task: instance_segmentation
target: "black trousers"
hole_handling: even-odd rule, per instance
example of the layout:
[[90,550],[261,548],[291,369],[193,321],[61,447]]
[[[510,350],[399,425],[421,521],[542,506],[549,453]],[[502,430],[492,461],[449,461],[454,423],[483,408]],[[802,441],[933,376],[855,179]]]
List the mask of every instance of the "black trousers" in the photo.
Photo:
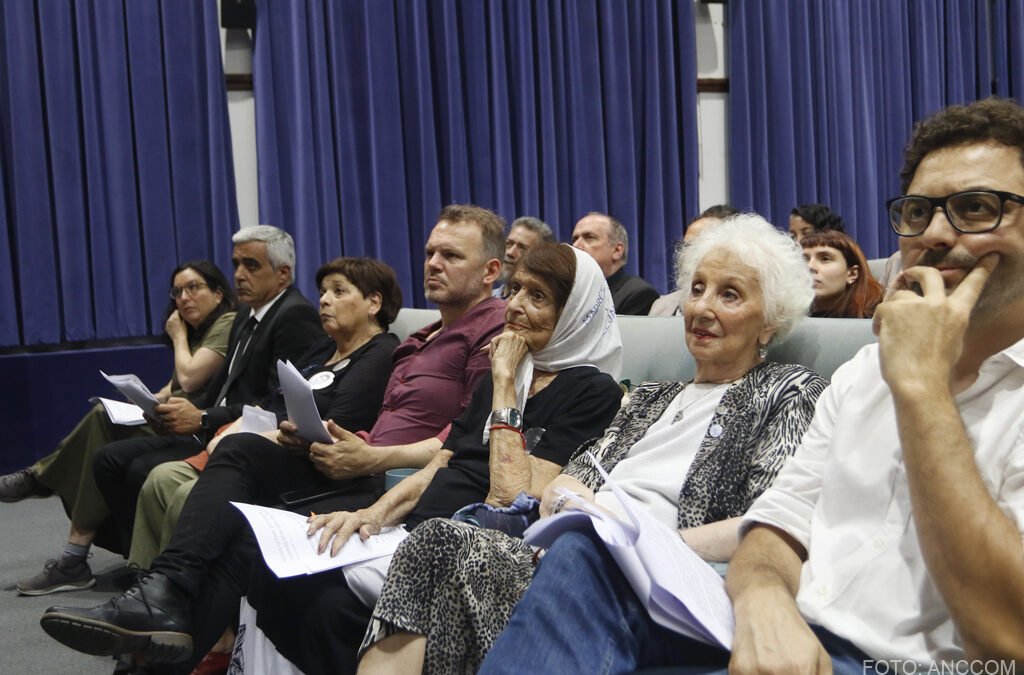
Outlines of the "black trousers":
[[93,471],[96,483],[110,511],[113,534],[113,542],[108,536],[100,543],[117,553],[127,556],[130,549],[137,500],[143,484],[151,470],[161,463],[185,459],[198,453],[203,447],[197,439],[191,436],[155,436],[130,439],[108,444],[97,453],[93,461]]
[[[372,504],[383,492],[383,476],[372,476],[336,481],[326,478],[306,459],[292,454],[261,436],[250,434],[237,434],[223,439],[187,498],[180,514],[176,531],[165,550],[154,561],[151,570],[165,575],[192,597],[194,650],[200,659],[225,629],[236,621],[240,597],[246,593],[253,563],[261,561],[255,542],[244,516],[228,502],[235,501],[271,506],[279,506],[281,493],[312,486],[338,491],[331,499],[311,505],[318,513],[333,510],[356,510]],[[308,513],[309,505],[301,508]]]

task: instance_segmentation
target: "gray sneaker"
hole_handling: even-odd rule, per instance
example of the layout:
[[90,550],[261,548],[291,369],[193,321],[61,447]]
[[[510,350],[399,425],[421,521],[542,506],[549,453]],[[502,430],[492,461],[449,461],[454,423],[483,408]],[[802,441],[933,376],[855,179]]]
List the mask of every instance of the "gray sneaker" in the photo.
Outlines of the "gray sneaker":
[[31,596],[38,596],[62,591],[81,590],[89,588],[95,584],[96,580],[87,561],[83,560],[64,568],[57,559],[50,559],[45,565],[43,571],[29,579],[17,583],[16,588],[20,594]]
[[26,468],[10,474],[0,475],[0,502],[16,502],[29,497],[45,497],[53,494],[51,490],[41,484],[30,469]]

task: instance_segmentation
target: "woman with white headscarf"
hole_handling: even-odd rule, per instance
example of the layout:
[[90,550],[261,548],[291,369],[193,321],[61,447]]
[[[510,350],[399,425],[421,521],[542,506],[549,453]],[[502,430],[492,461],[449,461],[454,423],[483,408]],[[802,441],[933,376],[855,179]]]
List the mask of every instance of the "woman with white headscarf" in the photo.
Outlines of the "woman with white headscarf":
[[[504,331],[488,347],[493,376],[481,382],[462,416],[454,422],[443,447],[426,467],[399,483],[372,506],[358,511],[317,515],[310,518],[310,533],[319,533],[321,549],[336,552],[353,533],[368,538],[385,526],[404,523],[414,539],[419,529],[447,519],[461,507],[481,500],[501,510],[537,498],[585,440],[599,436],[618,410],[622,392],[616,383],[621,367],[621,341],[608,288],[598,264],[586,254],[563,244],[547,244],[531,248],[519,261],[513,275]],[[282,672],[324,673],[355,672],[358,648],[385,575],[387,559],[346,567],[343,572],[277,580],[267,570],[258,570],[248,593],[248,606],[243,609],[235,652],[247,673]],[[506,536],[497,531],[456,523],[467,532]],[[398,569],[406,569],[407,561],[400,548],[394,561]]]

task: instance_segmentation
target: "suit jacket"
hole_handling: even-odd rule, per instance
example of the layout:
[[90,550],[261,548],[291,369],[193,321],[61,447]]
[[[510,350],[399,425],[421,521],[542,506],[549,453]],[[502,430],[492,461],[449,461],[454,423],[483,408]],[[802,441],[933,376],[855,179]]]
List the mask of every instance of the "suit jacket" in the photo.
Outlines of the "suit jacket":
[[295,361],[307,351],[315,341],[322,338],[324,334],[317,311],[296,287],[290,286],[270,308],[254,330],[247,352],[240,356],[243,360],[228,388],[225,399],[227,406],[216,406],[217,397],[227,380],[233,355],[239,347],[239,337],[252,312],[245,310],[239,311],[231,328],[227,355],[223,364],[210,383],[204,405],[208,414],[209,429],[215,430],[241,416],[243,405],[256,403],[278,387],[276,363],[278,359]]
[[643,279],[626,273],[623,267],[606,279],[612,295],[613,304],[617,315],[636,315],[647,316],[653,303],[660,298],[657,290]]

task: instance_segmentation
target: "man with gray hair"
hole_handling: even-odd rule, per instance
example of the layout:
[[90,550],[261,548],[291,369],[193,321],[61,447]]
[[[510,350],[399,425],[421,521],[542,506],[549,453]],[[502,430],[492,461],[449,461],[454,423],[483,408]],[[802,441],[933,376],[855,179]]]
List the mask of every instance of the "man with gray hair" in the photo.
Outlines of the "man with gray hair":
[[540,243],[556,241],[555,235],[547,224],[537,218],[529,216],[522,216],[513,221],[505,244],[505,253],[502,265],[501,274],[492,292],[492,297],[507,298],[508,294],[507,285],[511,278],[514,267],[521,256],[532,247]]
[[295,250],[292,237],[275,226],[258,225],[243,228],[234,234],[232,259],[235,286],[240,304],[248,306],[250,311],[239,310],[231,329],[227,355],[223,364],[211,380],[204,405],[198,408],[185,398],[173,397],[155,408],[163,435],[112,443],[98,453],[94,462],[95,479],[109,507],[124,553],[128,550],[138,494],[150,470],[160,463],[184,459],[200,451],[219,428],[241,416],[243,406],[260,400],[278,386],[276,360],[297,360],[323,332],[317,311],[294,285]]
[[590,212],[577,223],[572,234],[572,246],[590,254],[598,263],[604,273],[611,292],[616,313],[620,315],[647,315],[652,305],[659,297],[658,291],[643,279],[627,273],[623,268],[627,260],[628,248],[628,236],[622,223],[608,215],[596,212]]

